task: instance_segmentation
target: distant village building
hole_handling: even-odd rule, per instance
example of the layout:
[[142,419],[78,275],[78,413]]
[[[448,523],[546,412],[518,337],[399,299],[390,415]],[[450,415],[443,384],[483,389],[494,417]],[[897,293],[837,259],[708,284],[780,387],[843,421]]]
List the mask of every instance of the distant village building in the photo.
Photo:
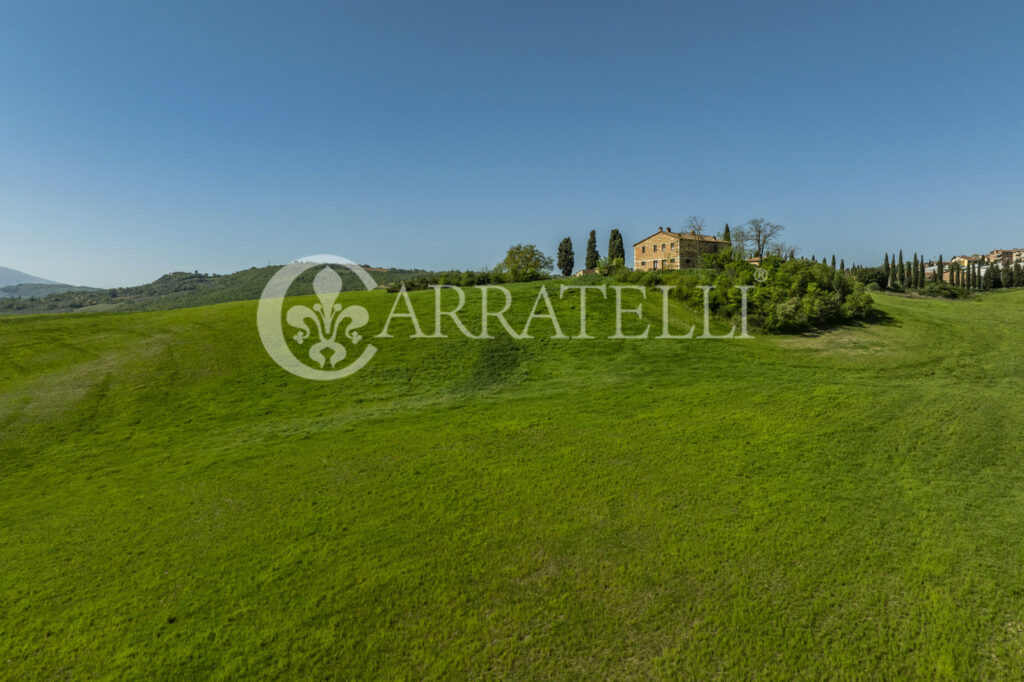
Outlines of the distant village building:
[[707,254],[712,254],[729,247],[730,243],[713,236],[701,235],[694,232],[684,233],[673,232],[671,228],[659,227],[658,232],[634,244],[634,269],[643,271],[664,270],[674,270],[700,267],[700,257]]
[[962,267],[966,267],[970,264],[979,262],[981,259],[976,256],[957,256],[950,259],[949,262],[950,265],[956,264]]
[[995,249],[984,257],[987,263],[1010,263],[1015,262],[1015,253],[1022,251],[1021,249]]

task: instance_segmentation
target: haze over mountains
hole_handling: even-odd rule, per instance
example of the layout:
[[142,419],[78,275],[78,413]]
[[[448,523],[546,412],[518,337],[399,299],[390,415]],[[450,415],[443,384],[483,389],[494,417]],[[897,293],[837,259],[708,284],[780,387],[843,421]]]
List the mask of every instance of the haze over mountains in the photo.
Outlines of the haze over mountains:
[[59,283],[9,268],[0,266],[0,287],[14,286],[20,284],[61,284]]
[[0,298],[39,298],[55,294],[77,291],[86,291],[90,288],[60,283],[40,277],[9,268],[0,266]]

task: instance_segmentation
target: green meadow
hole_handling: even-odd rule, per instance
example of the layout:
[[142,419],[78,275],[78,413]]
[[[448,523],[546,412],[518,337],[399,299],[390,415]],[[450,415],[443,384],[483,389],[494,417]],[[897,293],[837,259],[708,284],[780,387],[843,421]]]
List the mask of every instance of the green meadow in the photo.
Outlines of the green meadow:
[[[987,294],[964,302],[873,295],[883,321],[800,336],[761,336],[748,340],[610,340],[615,318],[610,300],[588,299],[590,341],[552,339],[548,321],[533,322],[534,340],[411,339],[408,320],[392,323],[393,339],[373,339],[396,298],[378,290],[342,296],[371,310],[365,337],[380,349],[366,369],[338,382],[312,382],[285,373],[267,357],[257,334],[255,301],[170,311],[5,317],[0,327],[0,678],[233,679],[685,678],[1017,678],[1024,665],[1024,290]],[[566,335],[578,333],[578,296],[555,301]],[[519,328],[540,284],[521,284],[510,317]],[[411,294],[426,333],[433,332],[433,292]],[[470,290],[464,320],[478,330],[478,295]],[[696,319],[672,301],[673,332]],[[646,313],[656,317],[661,301],[651,299]]]

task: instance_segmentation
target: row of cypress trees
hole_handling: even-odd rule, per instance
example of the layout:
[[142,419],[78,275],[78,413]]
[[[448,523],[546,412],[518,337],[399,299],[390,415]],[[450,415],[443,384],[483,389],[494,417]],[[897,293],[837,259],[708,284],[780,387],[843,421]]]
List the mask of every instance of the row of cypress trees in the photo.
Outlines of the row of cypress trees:
[[938,259],[934,270],[930,277],[926,276],[925,259],[914,254],[912,261],[904,261],[903,253],[901,249],[898,256],[886,253],[881,268],[889,288],[918,289],[924,288],[928,282],[944,282],[947,269],[949,273],[948,284],[967,290],[979,290],[1017,287],[1024,286],[1024,272],[1020,264],[1006,265],[991,264],[983,274],[980,265],[976,263],[968,263],[967,267],[956,263],[946,265],[941,254]]
[[[571,276],[575,265],[575,255],[570,237],[565,237],[560,243],[558,248],[557,265],[563,276]],[[609,236],[608,257],[609,262],[613,263],[618,259],[624,263],[625,259],[624,245],[621,233],[618,229],[612,229]],[[600,259],[600,255],[597,249],[597,243],[596,230],[591,230],[587,242],[585,260],[585,269],[597,269]]]
[[[904,261],[903,251],[900,249],[898,259],[894,253],[890,261],[890,254],[886,253],[882,265],[882,270],[888,289],[923,289],[927,282],[926,267],[926,262],[923,256],[919,257],[915,252],[912,261]],[[936,272],[933,276],[933,281],[942,281],[944,266],[941,254],[937,263]]]
[[978,264],[969,263],[965,268],[958,265],[950,266],[951,284],[969,290],[981,290],[1003,288],[1014,288],[1024,286],[1024,270],[1020,263],[1009,265],[990,265],[982,275]]

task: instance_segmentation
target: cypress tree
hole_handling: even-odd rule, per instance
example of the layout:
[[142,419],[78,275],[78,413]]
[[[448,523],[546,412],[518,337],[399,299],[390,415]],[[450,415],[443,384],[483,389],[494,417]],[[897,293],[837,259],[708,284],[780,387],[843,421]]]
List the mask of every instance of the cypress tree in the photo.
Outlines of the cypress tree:
[[836,257],[834,253],[831,257],[831,267],[834,271],[836,268]]
[[936,281],[940,283],[944,281],[944,267],[943,258],[940,253],[937,263],[936,276]]
[[[915,252],[913,257],[911,275],[911,287],[917,289],[921,287],[921,284],[919,280],[919,262],[917,254]],[[921,261],[923,264],[923,257]]]
[[844,259],[840,259],[840,271],[845,273],[846,269],[845,268],[845,264]]
[[889,256],[887,252],[884,257],[882,268],[883,273],[885,277],[886,281],[888,281],[890,274],[890,269]]
[[926,276],[925,263],[923,255],[919,264],[919,273],[918,277],[919,281],[919,288],[923,288],[925,284]]
[[557,264],[562,275],[567,277],[571,275],[574,267],[574,253],[570,236],[565,238],[559,243],[557,258]]
[[586,249],[585,264],[586,269],[594,269],[597,267],[599,259],[599,255],[596,244],[596,231],[591,229]]
[[727,223],[724,228],[723,235],[723,240],[731,243],[731,234],[730,229]]
[[906,268],[904,263],[902,250],[900,250],[897,271],[898,282],[901,287],[905,286],[906,280]]
[[625,262],[625,255],[623,242],[621,234],[618,229],[612,229],[610,233],[608,255],[609,261],[613,262],[617,259],[621,259]]

